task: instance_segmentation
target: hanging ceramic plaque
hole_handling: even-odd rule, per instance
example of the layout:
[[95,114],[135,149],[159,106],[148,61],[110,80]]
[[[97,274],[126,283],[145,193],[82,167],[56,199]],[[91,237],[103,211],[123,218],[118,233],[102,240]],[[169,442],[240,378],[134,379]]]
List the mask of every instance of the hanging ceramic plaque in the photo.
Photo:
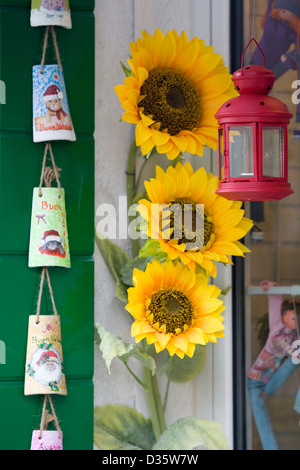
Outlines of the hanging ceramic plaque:
[[[31,445],[31,450],[63,450],[63,436],[56,413],[54,407],[51,395],[47,394],[44,397],[40,428],[39,432],[38,430],[33,431]],[[56,430],[47,430],[48,426],[50,422],[54,422]],[[51,412],[51,414],[48,409],[50,404]]]
[[63,450],[63,437],[61,432],[55,430],[51,431],[46,430],[41,432],[37,430],[34,430],[32,435],[31,448],[30,450],[34,450],[47,451],[51,450],[55,451],[59,451]]
[[72,28],[69,0],[31,0],[31,10],[30,23],[32,27],[43,26],[51,25],[64,27],[68,29]]
[[29,254],[29,267],[36,267],[53,266],[69,268],[71,267],[66,216],[64,188],[40,188],[34,188],[33,194]]
[[25,383],[25,395],[46,394],[50,394],[67,395],[66,381],[63,366],[63,359],[61,333],[61,324],[59,315],[40,315],[38,321],[36,315],[29,316],[28,333],[26,360]]
[[33,67],[33,136],[34,142],[41,142],[57,140],[64,140],[75,141],[76,139],[67,99],[66,90],[62,68],[55,64],[53,65],[43,65],[43,73],[41,73],[41,66],[38,65]]

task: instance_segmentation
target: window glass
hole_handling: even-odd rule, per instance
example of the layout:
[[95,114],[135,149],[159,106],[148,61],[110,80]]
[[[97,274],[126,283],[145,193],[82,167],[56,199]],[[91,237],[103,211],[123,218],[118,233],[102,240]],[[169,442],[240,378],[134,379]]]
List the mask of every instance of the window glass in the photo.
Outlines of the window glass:
[[223,129],[220,129],[219,132],[219,179],[222,180],[224,179],[224,133]]
[[[295,324],[300,325],[297,305],[292,302],[300,298],[296,290],[291,297],[290,286],[300,286],[300,158],[300,121],[296,103],[291,100],[295,90],[292,86],[293,82],[298,79],[297,73],[290,60],[285,60],[287,55],[296,48],[297,34],[289,18],[280,8],[274,9],[272,0],[260,0],[256,5],[254,22],[256,38],[265,55],[266,67],[272,70],[277,78],[270,95],[285,103],[294,116],[288,127],[288,179],[295,193],[279,201],[249,202],[244,203],[246,213],[254,222],[254,226],[245,242],[252,252],[245,260],[245,322],[246,326],[245,365],[246,396],[247,450],[277,449],[282,450],[300,450],[300,368],[295,361],[293,339],[299,335]],[[274,178],[284,177],[281,155],[283,151],[283,130],[276,125],[263,127],[263,176]],[[247,44],[252,35],[253,11],[253,0],[244,0],[244,43]],[[263,65],[263,56],[253,40],[245,55],[245,63]],[[273,289],[278,293],[271,296],[270,291],[262,292],[260,284],[265,280],[279,285]],[[286,314],[281,316],[281,308],[285,300],[292,301]],[[282,28],[281,39],[274,33],[278,27]],[[278,286],[283,290],[278,292]]]
[[283,163],[284,159],[284,131],[282,127],[278,127],[264,126],[262,131],[263,143],[263,176],[267,177],[271,177],[282,178],[284,175]]
[[230,177],[233,178],[241,177],[242,178],[246,178],[253,177],[253,131],[252,126],[229,126],[229,147],[230,169]]

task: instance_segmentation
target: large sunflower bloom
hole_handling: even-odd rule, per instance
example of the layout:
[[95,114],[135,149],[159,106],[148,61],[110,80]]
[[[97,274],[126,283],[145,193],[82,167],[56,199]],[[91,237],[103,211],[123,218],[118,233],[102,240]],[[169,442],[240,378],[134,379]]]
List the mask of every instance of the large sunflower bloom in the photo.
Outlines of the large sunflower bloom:
[[[145,187],[150,200],[143,199],[139,201],[139,211],[142,217],[148,221],[147,233],[150,238],[159,242],[160,250],[168,255],[171,260],[179,259],[192,270],[198,265],[205,269],[207,273],[215,277],[217,273],[216,262],[232,263],[230,256],[243,256],[247,252],[251,252],[239,240],[244,237],[253,225],[252,220],[244,217],[244,212],[241,208],[243,202],[235,201],[230,201],[216,194],[219,182],[217,177],[207,173],[203,167],[194,172],[190,163],[183,165],[179,162],[175,167],[169,166],[166,171],[157,166],[155,178],[145,182]],[[203,204],[203,224],[199,227],[202,231],[201,245],[193,244],[193,239],[190,234],[187,238],[184,225],[185,207],[189,209],[196,220],[198,206]],[[183,207],[179,218],[182,224],[181,238],[175,238],[172,233],[176,220],[175,206]],[[166,212],[169,217],[169,225],[166,230],[165,222],[163,216]],[[196,234],[199,226],[195,226],[192,235]],[[170,215],[165,209],[170,209]]]
[[218,125],[214,115],[222,104],[236,94],[232,81],[227,69],[224,65],[221,55],[215,54],[212,47],[205,46],[205,42],[196,37],[190,41],[184,31],[180,36],[174,31],[168,31],[165,36],[158,28],[153,36],[145,32],[142,33],[142,38],[130,44],[131,58],[128,62],[133,75],[126,77],[123,85],[116,86],[115,90],[121,103],[121,107],[125,110],[122,119],[127,122],[136,124],[136,143],[140,148],[143,155],[148,154],[155,146],[158,153],[167,155],[169,159],[174,159],[183,151],[202,156],[204,145],[216,150],[217,146]]
[[167,348],[170,355],[177,354],[181,359],[186,355],[192,358],[197,344],[204,345],[209,342],[216,342],[218,337],[224,337],[222,320],[224,319],[220,314],[224,309],[223,302],[217,298],[221,292],[219,288],[208,284],[208,278],[201,273],[197,274],[181,264],[168,261],[163,264],[155,260],[147,265],[145,272],[135,269],[133,273],[133,281],[134,287],[128,289],[128,303],[126,308],[136,320],[132,325],[131,333],[137,342],[145,338],[148,344],[154,344],[157,353]]

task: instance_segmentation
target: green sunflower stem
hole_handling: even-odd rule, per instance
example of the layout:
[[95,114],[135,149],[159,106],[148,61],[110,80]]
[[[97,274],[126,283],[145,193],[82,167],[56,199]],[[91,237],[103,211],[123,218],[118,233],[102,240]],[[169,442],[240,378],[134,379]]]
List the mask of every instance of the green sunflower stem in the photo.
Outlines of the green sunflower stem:
[[163,406],[163,411],[165,412],[166,410],[168,398],[169,393],[170,381],[171,383],[170,379],[168,379],[165,395]]
[[149,161],[152,155],[156,153],[156,149],[155,147],[145,156],[144,157],[144,161],[142,165],[137,179],[136,186],[136,193],[137,193],[141,180],[143,172],[143,171],[145,167]]
[[[133,138],[129,151],[127,163],[126,176],[127,203],[128,211],[133,204],[135,196],[136,188],[135,177],[136,179],[136,163],[137,149],[135,141],[135,138]],[[139,241],[137,238],[136,240],[131,238],[131,242],[132,256],[137,257],[139,253]],[[129,215],[129,224],[133,220],[135,216]]]
[[160,425],[161,433],[162,433],[167,429],[163,407],[161,396],[158,385],[157,376],[156,374],[151,376],[152,388],[155,401],[157,410],[158,417]]
[[[152,371],[150,371],[148,367],[144,367],[144,382],[146,391],[146,395],[150,417],[154,434],[157,441],[161,435],[167,428],[161,396],[158,385],[157,375],[152,375]],[[148,345],[145,341],[143,347],[145,353],[153,356],[154,352],[153,345]]]
[[154,435],[157,442],[161,435],[167,428],[164,415],[162,403],[157,381],[157,376],[152,374],[148,368],[144,368],[144,382],[146,386],[146,395],[150,417],[153,429]]
[[[137,193],[138,188],[141,181],[142,174],[145,167],[148,162],[155,152],[154,148],[145,158],[137,178],[136,175],[136,167],[137,151],[137,147],[135,142],[135,138],[133,138],[129,151],[127,165],[126,173],[127,177],[126,179],[127,197],[127,205],[128,211],[133,204],[134,204]],[[137,257],[139,254],[140,245],[139,244],[139,240],[135,240],[131,238],[132,257]],[[135,215],[129,215],[129,223],[135,219]]]
[[128,371],[137,382],[141,386],[145,389],[146,389],[146,385],[142,382],[132,370],[129,366],[126,361],[123,361],[124,364]]

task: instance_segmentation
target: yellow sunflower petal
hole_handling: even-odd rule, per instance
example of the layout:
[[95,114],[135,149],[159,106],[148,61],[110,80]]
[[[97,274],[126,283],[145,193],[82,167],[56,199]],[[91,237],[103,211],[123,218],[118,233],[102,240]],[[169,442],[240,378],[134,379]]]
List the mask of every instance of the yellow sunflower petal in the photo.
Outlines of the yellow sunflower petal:
[[133,302],[126,305],[126,310],[135,318],[140,321],[144,321],[145,317],[145,314],[144,303],[135,303],[134,299]]
[[181,334],[179,335],[175,335],[171,337],[171,341],[176,348],[186,353],[188,348],[188,340],[185,334]]
[[126,122],[134,124],[138,124],[140,122],[140,118],[135,114],[127,112],[125,112],[122,117],[122,120],[126,121]]
[[193,357],[195,350],[195,344],[191,343],[188,344],[188,348],[186,354],[186,355],[191,358],[192,357]]
[[141,146],[143,144],[152,137],[152,133],[151,130],[143,125],[142,121],[141,121],[137,124],[136,129],[136,135],[135,133],[136,139],[136,144],[137,146]]
[[162,349],[165,349],[171,337],[172,336],[168,334],[164,334],[162,333],[156,332],[156,338]]
[[225,328],[222,323],[218,320],[210,316],[203,316],[205,317],[200,317],[197,321],[197,327],[199,328],[206,333],[212,334],[214,332],[223,330]]
[[153,327],[146,321],[141,321],[143,322],[137,321],[136,321],[132,324],[131,329],[131,335],[134,336],[138,335],[143,334],[153,333],[154,331]]
[[195,344],[199,344],[204,345],[206,344],[206,342],[204,338],[203,331],[199,328],[190,328],[185,334],[185,335],[189,341]]
[[147,141],[142,144],[141,144],[140,148],[143,155],[147,155],[153,148],[154,147],[154,143],[151,136]]
[[139,67],[137,70],[137,77],[139,81],[140,87],[149,76],[149,72],[143,67]]
[[149,264],[146,269],[146,273],[153,279],[153,290],[155,291],[161,288],[164,284],[164,270],[161,264],[161,263],[154,259],[153,263]]
[[162,145],[157,145],[156,149],[159,154],[167,154],[171,152],[174,146],[174,145],[173,141],[169,138],[168,142],[166,144]]

